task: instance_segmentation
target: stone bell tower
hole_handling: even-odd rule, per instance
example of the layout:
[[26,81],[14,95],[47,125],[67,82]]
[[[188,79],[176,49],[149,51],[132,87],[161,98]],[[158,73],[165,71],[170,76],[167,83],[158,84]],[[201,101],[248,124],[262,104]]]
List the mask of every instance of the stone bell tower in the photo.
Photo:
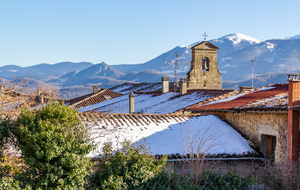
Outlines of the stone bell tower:
[[217,54],[218,47],[207,41],[203,41],[191,47],[192,51],[192,57],[191,66],[189,71],[187,74],[187,88],[190,89],[214,89],[218,90],[222,89],[221,75],[218,69]]

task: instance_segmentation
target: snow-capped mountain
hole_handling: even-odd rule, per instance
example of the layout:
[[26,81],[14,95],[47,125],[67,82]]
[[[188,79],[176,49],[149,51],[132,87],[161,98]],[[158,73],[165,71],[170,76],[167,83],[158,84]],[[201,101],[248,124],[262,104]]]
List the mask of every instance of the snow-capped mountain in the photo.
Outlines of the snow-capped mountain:
[[300,39],[300,35],[294,35],[296,36],[287,37],[275,39],[273,40],[279,40],[277,39],[281,40],[279,39],[288,40],[295,40]]
[[[298,39],[299,35],[283,39],[265,40],[261,40],[242,34],[234,33],[215,39],[209,41],[220,48],[218,51],[218,64],[221,75],[223,81],[241,81],[248,80],[251,76],[251,64],[253,59],[264,61],[265,62],[256,62],[254,66],[254,76],[267,73],[297,72],[299,70],[300,58],[300,39]],[[174,64],[166,65],[165,62],[175,62],[175,54],[177,51],[179,58],[179,63],[190,63],[191,57],[191,52],[190,47],[199,42],[196,42],[188,46],[178,46],[171,50],[143,64],[139,64],[131,67],[128,71],[140,71],[148,69],[153,69],[165,73],[174,73]],[[179,74],[185,74],[189,69],[190,65],[178,64],[178,68]],[[271,63],[264,63],[269,62]]]
[[[152,69],[165,73],[174,73],[175,68],[174,64],[165,64],[168,63],[174,63],[176,59],[175,53],[179,54],[178,55],[178,73],[181,74],[187,73],[190,67],[191,55],[191,46],[192,46],[200,42],[196,42],[188,46],[181,45],[176,47],[169,51],[164,53],[153,59],[149,61],[142,64],[138,64],[134,66],[133,65],[127,66],[113,65],[111,66],[115,68],[125,73],[125,74],[134,71],[140,71]],[[242,34],[237,33],[234,33],[215,39],[208,41],[219,47],[220,49],[218,52],[218,62],[222,61],[226,55],[242,49],[262,42],[264,41]]]
[[[105,87],[116,85],[123,82],[160,82],[160,76],[168,76],[172,78],[174,71],[174,64],[176,57],[175,53],[178,53],[178,71],[179,77],[185,77],[190,67],[191,55],[191,46],[198,42],[185,46],[178,46],[144,63],[139,64],[113,65],[110,66],[103,62],[95,65],[91,63],[87,62],[78,63],[64,62],[51,65],[49,64],[41,64],[23,68],[15,65],[9,65],[0,67],[0,77],[10,79],[14,76],[30,76],[36,79],[54,83],[65,87],[69,86],[82,85],[86,86],[96,84]],[[260,75],[263,76],[272,76],[277,73],[281,74],[275,77],[260,77],[260,84],[282,80],[285,74],[282,73],[294,73],[300,72],[300,35],[278,39],[264,40],[257,39],[240,33],[233,33],[216,39],[208,40],[212,43],[219,47],[218,54],[218,64],[224,86],[227,81],[234,81],[227,84],[239,85],[235,81],[240,81],[248,84],[251,76],[251,60],[255,59],[265,62],[256,62],[254,66],[254,76]],[[265,73],[273,73],[270,75]]]
[[264,40],[257,39],[243,34],[238,33],[234,33],[215,39],[209,41],[221,49],[218,52],[218,57],[222,57],[225,56],[225,55],[233,52],[247,47],[253,45],[257,44],[262,42]]
[[221,72],[223,81],[227,81],[246,80],[250,78],[252,61],[250,61],[254,59],[259,60],[265,62],[256,62],[254,66],[254,75],[269,73],[295,72],[299,72],[300,58],[300,39],[292,40],[285,40],[280,39],[276,40],[270,40],[264,41],[258,44],[253,45],[231,53],[219,58],[218,60],[219,64],[219,71]]

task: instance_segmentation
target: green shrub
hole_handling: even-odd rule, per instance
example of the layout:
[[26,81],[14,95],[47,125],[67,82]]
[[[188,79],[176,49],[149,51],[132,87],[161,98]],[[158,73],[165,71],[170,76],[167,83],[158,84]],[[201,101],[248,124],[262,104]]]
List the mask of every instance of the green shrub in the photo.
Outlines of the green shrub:
[[75,110],[60,104],[56,102],[48,105],[40,110],[23,110],[20,116],[16,121],[16,127],[14,133],[17,138],[17,146],[22,150],[22,156],[27,167],[26,166],[25,172],[18,176],[17,177],[23,188],[27,183],[34,189],[79,189],[83,188],[84,180],[85,176],[89,174],[92,164],[86,156],[95,147],[90,142],[90,140],[84,126],[80,124],[80,122]]
[[245,189],[246,190],[250,188],[255,182],[255,180],[253,177],[245,178],[239,176],[233,171],[231,171],[225,174],[217,174],[213,172],[207,172],[207,171],[203,173],[201,181],[201,186],[206,190],[228,190],[237,189],[241,190]]
[[13,124],[13,122],[9,116],[4,116],[6,117],[0,117],[0,126],[1,124],[0,131],[0,158],[4,156],[4,153],[7,148],[7,144],[9,143],[12,138],[11,137],[11,131]]
[[113,153],[106,151],[100,160],[98,164],[98,168],[89,178],[89,188],[92,189],[142,189],[145,184],[160,173],[166,162],[167,156],[163,157],[161,160],[157,160],[153,157],[149,156],[147,153],[143,153],[145,147],[141,146],[137,148],[132,147],[128,142],[125,147],[120,151]]

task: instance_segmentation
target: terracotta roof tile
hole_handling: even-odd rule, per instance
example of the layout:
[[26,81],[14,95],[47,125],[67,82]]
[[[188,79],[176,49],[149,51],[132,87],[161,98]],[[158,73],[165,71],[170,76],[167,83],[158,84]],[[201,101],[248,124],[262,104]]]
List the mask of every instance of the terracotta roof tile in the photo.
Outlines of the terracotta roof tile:
[[[235,99],[226,101],[224,98],[221,102],[211,103],[209,102],[218,101],[218,100],[211,99],[207,101],[211,104],[197,106],[187,109],[194,110],[223,110],[247,108],[254,108],[252,107],[261,108],[283,108],[287,102],[288,84],[276,84],[274,85],[269,85],[265,87],[261,87],[251,92],[249,91],[240,93],[232,94],[229,96],[224,95],[227,98],[233,97],[235,95],[241,95],[236,98]],[[272,98],[278,96],[282,95],[284,97],[276,98]],[[255,104],[255,102],[258,103],[259,101],[259,105]]]
[[83,96],[68,100],[66,100],[66,104],[73,108],[77,109],[80,108],[91,105],[99,103],[105,101],[109,99],[115,98],[123,95],[123,94],[106,89],[101,89],[99,92],[95,93],[91,93]]

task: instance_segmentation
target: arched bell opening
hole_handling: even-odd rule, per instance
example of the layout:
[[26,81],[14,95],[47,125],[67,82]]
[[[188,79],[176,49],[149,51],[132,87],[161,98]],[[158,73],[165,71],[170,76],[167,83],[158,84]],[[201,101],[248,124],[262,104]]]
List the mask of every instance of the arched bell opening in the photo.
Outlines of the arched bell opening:
[[203,57],[202,60],[202,71],[209,71],[209,59],[207,57]]

